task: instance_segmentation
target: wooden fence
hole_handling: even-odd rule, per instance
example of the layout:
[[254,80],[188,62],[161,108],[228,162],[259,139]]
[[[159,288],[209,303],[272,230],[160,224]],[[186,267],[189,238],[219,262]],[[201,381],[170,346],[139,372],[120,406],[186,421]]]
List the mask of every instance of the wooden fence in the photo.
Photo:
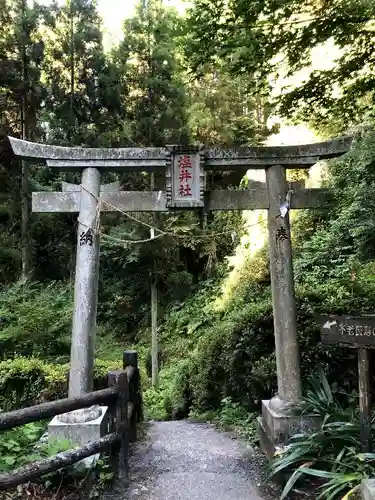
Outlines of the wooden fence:
[[138,356],[136,351],[125,351],[123,359],[123,370],[111,371],[108,375],[108,388],[85,394],[77,398],[68,398],[44,403],[27,408],[0,414],[0,430],[8,430],[29,423],[39,421],[75,410],[89,407],[96,404],[109,405],[109,434],[85,445],[27,465],[10,472],[0,474],[0,490],[12,488],[78,462],[83,459],[104,451],[108,451],[114,468],[114,472],[128,474],[128,456],[129,442],[135,441],[137,436],[137,423],[143,419],[138,362]]

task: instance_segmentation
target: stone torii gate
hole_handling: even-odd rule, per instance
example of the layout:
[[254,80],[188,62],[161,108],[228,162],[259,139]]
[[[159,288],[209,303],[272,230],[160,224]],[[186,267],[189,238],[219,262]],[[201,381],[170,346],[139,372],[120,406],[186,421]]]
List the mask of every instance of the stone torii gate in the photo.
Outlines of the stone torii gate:
[[[81,186],[63,185],[63,192],[33,192],[32,197],[33,212],[79,212],[79,225],[77,239],[77,262],[76,267],[69,396],[77,396],[92,389],[96,309],[97,305],[97,283],[99,268],[99,233],[95,230],[100,212],[119,210],[125,212],[164,212],[182,209],[212,211],[268,209],[270,260],[277,369],[278,393],[271,401],[264,401],[262,409],[263,419],[261,426],[265,435],[270,435],[274,444],[294,426],[289,411],[301,397],[301,383],[293,276],[291,239],[288,210],[321,207],[330,199],[327,189],[296,189],[286,181],[286,169],[308,169],[319,161],[340,156],[349,150],[352,138],[344,137],[330,141],[300,146],[223,148],[213,147],[204,150],[199,147],[167,146],[163,148],[120,148],[108,149],[52,146],[10,138],[14,154],[27,159],[43,159],[53,169],[64,171],[82,171]],[[101,172],[112,171],[161,171],[165,172],[165,191],[119,191],[118,186],[100,187]],[[250,169],[266,169],[266,183],[249,184],[248,189],[207,191],[205,185],[206,172],[231,171],[242,176]]]

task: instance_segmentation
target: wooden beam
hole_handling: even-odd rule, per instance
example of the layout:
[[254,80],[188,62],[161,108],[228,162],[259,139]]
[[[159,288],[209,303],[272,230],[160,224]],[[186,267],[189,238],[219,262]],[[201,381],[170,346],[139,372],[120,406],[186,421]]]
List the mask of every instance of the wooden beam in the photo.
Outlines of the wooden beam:
[[12,148],[15,154],[27,158],[36,158],[54,160],[91,160],[95,161],[106,160],[115,160],[127,159],[131,160],[139,159],[143,160],[150,159],[164,159],[167,151],[165,147],[155,148],[139,148],[135,147],[125,148],[93,148],[71,147],[57,146],[37,143],[21,140],[13,137],[9,137]]
[[110,448],[121,439],[120,435],[116,433],[106,435],[95,441],[90,442],[81,447],[62,452],[57,455],[39,460],[18,468],[9,472],[0,473],[0,490],[5,490],[44,476],[44,475],[74,464],[85,458],[95,455]]
[[296,169],[309,168],[321,160],[319,156],[312,156],[310,157],[276,157],[278,158],[266,157],[232,158],[219,158],[207,159],[205,163],[205,170],[230,170],[239,168],[244,169],[262,169],[270,166],[273,164],[277,164],[287,168]]
[[249,189],[247,190],[232,190],[234,191],[223,190],[207,191],[205,194],[205,207],[206,211],[220,211],[241,210],[245,210],[268,209],[269,205],[268,198],[268,189]]
[[[166,160],[163,156],[162,158],[141,158],[107,159],[85,160],[77,159],[71,160],[47,159],[47,165],[52,168],[62,171],[78,171],[84,168],[98,168],[108,171],[116,171],[129,170],[134,172],[166,170]],[[204,165],[205,171],[235,171],[239,170],[244,176],[248,170],[254,169],[257,170],[269,167],[276,163],[286,168],[293,169],[308,169],[314,165],[322,159],[318,156],[312,156],[310,157],[280,157],[274,158],[270,157],[228,158],[218,158],[206,159]]]
[[0,413],[0,430],[7,430],[30,423],[46,419],[79,409],[88,407],[99,404],[108,405],[114,401],[118,395],[116,390],[107,388],[99,391],[87,393],[76,398],[67,398],[43,403],[29,407],[8,412]]
[[[169,212],[164,191],[122,191],[101,192],[101,211],[108,212],[117,210],[127,212]],[[268,198],[268,192],[266,188],[260,189],[236,190],[231,191],[223,190],[206,191],[205,196],[205,206],[207,211],[253,210],[260,209],[268,209],[269,205]],[[32,192],[32,212],[61,212],[72,213],[80,211],[80,191],[70,191],[66,192]],[[291,199],[291,209],[300,209],[314,208],[326,205],[330,199],[330,192],[325,189],[305,189],[293,192]]]
[[309,162],[311,158],[315,157],[315,164],[320,159],[333,158],[341,155],[345,153],[350,149],[353,137],[345,136],[340,138],[322,142],[302,145],[282,146],[236,147],[232,148],[212,147],[205,150],[205,156],[207,162],[222,160],[236,161],[240,159],[247,159],[251,160],[258,159],[262,159],[266,160],[268,165],[276,165],[281,164],[279,160],[284,158],[286,162],[294,159]]
[[79,212],[80,206],[81,193],[78,190],[73,192],[32,192],[32,211],[42,213],[55,212],[70,213]]
[[328,205],[332,199],[332,194],[329,189],[321,188],[308,188],[299,190],[293,192],[291,198],[291,209],[309,209],[323,207]]

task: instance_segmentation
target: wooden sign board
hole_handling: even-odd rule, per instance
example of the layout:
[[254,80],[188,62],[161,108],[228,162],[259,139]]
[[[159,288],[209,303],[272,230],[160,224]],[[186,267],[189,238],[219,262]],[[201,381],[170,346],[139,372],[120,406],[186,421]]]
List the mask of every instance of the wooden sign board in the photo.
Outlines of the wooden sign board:
[[322,342],[328,344],[336,344],[340,343],[352,345],[354,347],[375,347],[375,316],[337,316],[331,315],[329,316],[320,316],[318,320],[319,324],[322,326],[321,337]]
[[369,349],[375,348],[375,316],[320,316],[317,320],[322,327],[321,338],[322,342],[328,344],[343,344],[358,349],[358,368],[359,390],[359,409],[360,431],[360,438],[364,452],[371,452],[372,448],[371,405],[371,397],[372,393],[370,369],[370,356]]
[[170,146],[170,158],[167,159],[166,185],[167,203],[167,208],[181,208],[185,209],[200,208],[204,206],[204,192],[205,186],[204,184],[203,153],[199,147],[192,147]]

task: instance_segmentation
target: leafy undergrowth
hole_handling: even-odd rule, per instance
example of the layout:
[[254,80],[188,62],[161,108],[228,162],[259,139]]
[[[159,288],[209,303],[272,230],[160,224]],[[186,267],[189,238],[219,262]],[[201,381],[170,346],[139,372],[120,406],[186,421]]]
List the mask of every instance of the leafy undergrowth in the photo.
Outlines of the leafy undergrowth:
[[[15,498],[67,500],[81,498],[94,498],[100,495],[101,491],[111,482],[113,475],[108,460],[103,459],[96,462],[93,468],[87,469],[82,465],[66,468],[58,472],[47,474],[38,480],[21,485],[17,488],[0,494],[0,498],[9,500]],[[13,471],[30,463],[44,459],[74,448],[74,444],[67,441],[57,440],[51,443],[42,443],[40,439],[45,430],[45,423],[32,423],[0,434],[0,472],[4,473]]]
[[[69,282],[52,282],[48,284],[35,282],[26,283],[17,282],[0,288],[0,360],[8,360],[16,356],[33,357],[52,363],[61,364],[68,363],[70,358],[70,342],[72,323],[73,293],[73,285]],[[100,322],[97,327],[95,347],[97,357],[104,360],[122,360],[122,353],[127,346],[119,332],[115,335],[114,327]]]
[[257,441],[256,421],[257,413],[248,413],[238,402],[234,402],[230,397],[222,399],[220,410],[203,413],[196,413],[192,411],[189,416],[190,419],[197,421],[209,422],[226,431],[231,431],[237,436],[245,439],[251,443]]
[[309,489],[313,486],[316,492],[316,500],[328,500],[347,499],[356,493],[362,480],[375,476],[375,453],[362,453],[359,437],[360,433],[358,418],[357,400],[353,400],[352,395],[347,396],[346,405],[338,401],[344,394],[334,395],[321,369],[318,377],[312,375],[309,380],[311,387],[308,391],[303,406],[303,411],[319,415],[322,419],[322,425],[318,430],[303,433],[293,436],[287,446],[276,453],[270,467],[270,477],[281,476],[285,478],[285,485],[280,500],[285,499],[296,487]]
[[37,500],[83,500],[99,498],[106,489],[112,484],[113,478],[113,473],[108,459],[104,458],[96,463],[95,467],[90,469],[78,468],[67,468],[56,473],[47,475],[37,482],[29,482],[13,490],[9,490],[5,493],[0,494],[0,500],[30,499]]
[[[33,453],[36,444],[41,437],[45,429],[45,425],[41,423],[31,423],[0,434],[0,472],[7,472],[40,458],[40,454]],[[42,448],[39,452],[44,452],[46,448]]]

